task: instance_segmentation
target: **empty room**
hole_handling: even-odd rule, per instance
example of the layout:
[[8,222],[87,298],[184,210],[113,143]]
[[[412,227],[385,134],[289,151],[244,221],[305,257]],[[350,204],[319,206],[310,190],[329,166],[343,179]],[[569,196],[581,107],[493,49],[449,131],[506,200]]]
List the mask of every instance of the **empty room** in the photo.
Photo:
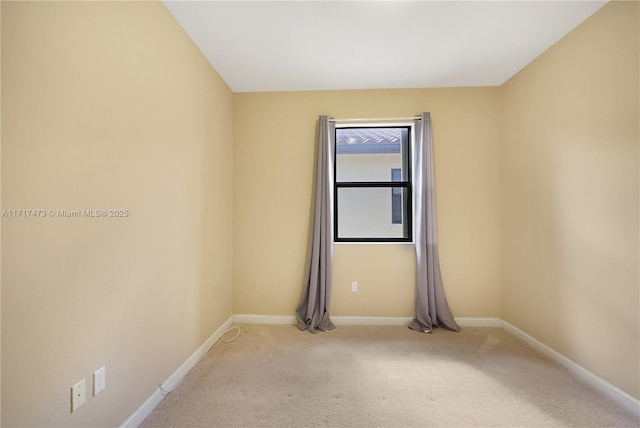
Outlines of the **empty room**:
[[487,427],[640,427],[640,2],[632,1],[0,1],[1,45],[0,412],[1,427]]

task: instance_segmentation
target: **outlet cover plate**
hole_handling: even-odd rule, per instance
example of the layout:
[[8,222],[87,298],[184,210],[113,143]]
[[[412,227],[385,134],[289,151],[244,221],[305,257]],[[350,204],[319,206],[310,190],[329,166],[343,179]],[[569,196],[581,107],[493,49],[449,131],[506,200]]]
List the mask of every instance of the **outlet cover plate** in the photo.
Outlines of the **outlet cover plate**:
[[104,366],[93,373],[93,396],[95,396],[103,390],[105,389],[106,385],[106,372]]
[[71,388],[71,412],[73,412],[79,408],[79,407],[86,402],[86,384],[85,379],[83,379]]

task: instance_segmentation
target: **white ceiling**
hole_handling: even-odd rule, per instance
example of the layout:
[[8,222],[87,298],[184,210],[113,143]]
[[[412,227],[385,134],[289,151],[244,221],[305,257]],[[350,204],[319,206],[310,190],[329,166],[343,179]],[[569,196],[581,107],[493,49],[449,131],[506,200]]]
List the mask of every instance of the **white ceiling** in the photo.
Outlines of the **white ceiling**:
[[437,87],[493,86],[502,84],[601,7],[606,1],[298,1],[167,1],[165,5],[234,92]]

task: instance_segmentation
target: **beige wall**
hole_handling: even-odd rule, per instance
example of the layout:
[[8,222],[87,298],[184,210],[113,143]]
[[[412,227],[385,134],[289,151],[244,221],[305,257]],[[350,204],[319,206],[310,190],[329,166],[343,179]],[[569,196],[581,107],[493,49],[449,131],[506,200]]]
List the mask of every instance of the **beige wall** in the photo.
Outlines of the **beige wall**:
[[[117,426],[130,416],[184,360],[232,314],[232,115],[233,95],[160,2],[2,2],[2,209],[129,209],[128,218],[2,218],[2,426]],[[70,387],[84,377],[87,382],[87,403],[70,415]],[[92,372],[106,365],[107,389],[91,398]]]
[[[259,93],[235,94],[234,115],[235,156],[234,167],[235,238],[234,243],[234,305],[236,313],[291,315],[300,297],[306,254],[313,174],[316,118],[323,113],[337,118],[407,116],[426,111],[431,111],[434,129],[440,252],[445,287],[454,315],[461,317],[500,317],[500,133],[498,88],[461,88],[457,89],[432,89]],[[408,245],[387,245],[339,244],[335,246],[333,296],[331,306],[333,315],[390,316],[414,316],[414,249]],[[359,281],[359,293],[351,293],[351,281]]]
[[503,318],[613,384],[640,398],[639,248],[639,142],[638,1],[608,4],[505,84],[501,91],[503,115],[502,215],[503,219]]

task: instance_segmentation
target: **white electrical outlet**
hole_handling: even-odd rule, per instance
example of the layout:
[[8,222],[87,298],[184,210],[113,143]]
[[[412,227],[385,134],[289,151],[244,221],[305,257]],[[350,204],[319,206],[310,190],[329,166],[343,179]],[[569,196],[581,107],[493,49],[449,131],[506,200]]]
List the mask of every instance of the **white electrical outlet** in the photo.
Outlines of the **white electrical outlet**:
[[86,399],[86,384],[85,379],[83,379],[71,388],[71,412],[74,412],[80,406],[85,403]]
[[352,292],[357,292],[358,290],[358,282],[355,282],[355,281],[351,283],[351,286]]
[[93,396],[95,396],[103,390],[105,389],[106,385],[106,374],[105,367],[100,368],[100,369],[93,373]]

